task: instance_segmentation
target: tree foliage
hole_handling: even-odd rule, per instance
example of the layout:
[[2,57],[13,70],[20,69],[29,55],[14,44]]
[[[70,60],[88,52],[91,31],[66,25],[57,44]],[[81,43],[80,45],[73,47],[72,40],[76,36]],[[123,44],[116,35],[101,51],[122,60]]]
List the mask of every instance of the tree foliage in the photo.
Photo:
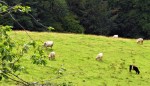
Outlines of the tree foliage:
[[[12,0],[4,0],[9,4],[7,5],[13,6],[16,4],[29,5],[33,11],[25,14],[19,13],[14,13],[15,18],[28,30],[35,31],[46,31],[49,29],[43,28],[43,25],[51,26],[55,28],[56,29],[51,31],[62,32],[69,32],[78,33],[93,34],[110,36],[116,34],[117,34],[122,37],[127,37],[138,38],[136,37],[150,38],[149,24],[150,20],[150,1],[148,0]],[[1,19],[0,24],[10,25],[13,26],[13,29],[20,29],[20,27],[17,23],[13,22],[9,15],[4,15],[4,16],[0,18]],[[34,16],[37,19],[39,20],[37,21],[32,17]],[[42,26],[39,22],[43,24]],[[3,10],[5,9],[0,9]]]
[[[127,37],[132,37],[136,38],[139,37],[150,38],[149,34],[148,36],[148,31],[146,30],[144,30],[144,26],[148,24],[150,22],[149,19],[150,19],[148,15],[150,14],[150,10],[149,7],[150,1],[144,0],[109,0],[109,5],[112,11],[115,11],[115,15],[111,15],[111,17],[112,17],[116,16],[114,20],[113,19],[113,23],[115,27],[112,27],[114,31],[114,33],[117,32],[120,36]],[[147,29],[149,29],[148,27]]]
[[[22,79],[17,75],[16,74],[17,71],[21,71],[25,69],[21,64],[20,66],[20,61],[26,52],[27,54],[31,47],[35,48],[34,49],[34,55],[31,55],[31,59],[33,63],[33,64],[37,64],[46,65],[45,57],[46,57],[42,48],[44,48],[43,47],[39,45],[33,40],[30,42],[23,45],[21,45],[12,40],[9,36],[7,32],[12,30],[13,27],[8,25],[0,25],[0,80],[4,79],[2,78],[9,79],[10,79],[19,83],[21,83],[25,85],[30,85],[30,83],[25,81]],[[19,12],[27,13],[32,10],[27,6],[16,5],[12,7],[10,7],[4,2],[3,1],[1,5],[0,3],[0,10],[1,14],[0,15],[1,17],[4,12],[4,14],[7,13],[11,16],[13,15],[10,13],[14,12],[21,11]]]

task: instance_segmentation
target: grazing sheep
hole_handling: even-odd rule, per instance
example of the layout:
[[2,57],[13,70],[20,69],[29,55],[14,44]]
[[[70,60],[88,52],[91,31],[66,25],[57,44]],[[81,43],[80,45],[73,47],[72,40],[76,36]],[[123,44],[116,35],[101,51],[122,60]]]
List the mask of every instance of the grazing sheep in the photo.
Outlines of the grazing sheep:
[[54,42],[52,41],[46,41],[45,43],[44,41],[44,45],[47,49],[47,47],[51,47],[52,49]]
[[104,53],[99,53],[96,58],[97,61],[98,59],[98,61],[102,60],[103,54]]
[[135,70],[137,75],[138,74],[140,73],[140,72],[138,68],[139,67],[133,66],[135,65],[130,65],[129,68],[130,73],[132,71],[130,70]]
[[113,38],[118,38],[118,35],[114,35]]
[[138,38],[136,42],[138,43],[136,44],[143,44],[143,40],[144,42],[143,38]]
[[50,52],[49,57],[48,55],[49,59],[49,60],[54,59],[55,59],[55,52]]

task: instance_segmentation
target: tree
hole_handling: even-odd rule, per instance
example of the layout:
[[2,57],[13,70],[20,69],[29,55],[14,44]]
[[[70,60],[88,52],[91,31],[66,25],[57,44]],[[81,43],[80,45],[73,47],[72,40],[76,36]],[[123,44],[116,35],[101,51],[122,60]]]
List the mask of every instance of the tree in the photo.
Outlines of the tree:
[[85,33],[90,34],[104,35],[108,35],[110,33],[109,30],[109,24],[110,22],[108,18],[107,17],[108,12],[107,9],[107,1],[101,0],[91,0],[93,1],[85,0],[67,0],[69,6],[72,11],[77,15],[80,20],[80,24],[83,25],[84,29],[85,27]]
[[150,35],[147,34],[149,34],[149,30],[147,26],[150,21],[149,20],[149,10],[150,12],[149,7],[150,1],[144,0],[109,0],[109,9],[111,9],[111,14],[110,19],[112,19],[113,24],[111,34],[118,34],[123,37],[127,37],[138,38],[138,37],[149,38],[150,36]]
[[[29,85],[32,84],[22,79],[17,75],[16,74],[15,75],[16,71],[20,71],[24,69],[24,67],[21,67],[23,66],[19,64],[19,62],[22,58],[23,55],[28,52],[29,48],[29,46],[33,46],[34,49],[35,47],[34,55],[31,55],[31,59],[33,62],[33,64],[39,64],[46,65],[46,63],[44,59],[46,56],[44,54],[44,50],[43,52],[42,46],[37,45],[35,41],[29,36],[32,40],[32,41],[28,43],[21,46],[18,44],[12,41],[12,40],[7,33],[7,32],[12,30],[12,26],[4,25],[0,25],[0,80],[4,79],[2,78],[9,79],[25,85]],[[15,20],[12,14],[10,13],[14,12],[18,12],[17,11],[26,13],[27,12],[31,11],[30,7],[26,6],[17,5],[10,7],[4,1],[0,1],[0,16],[7,14],[9,14],[13,20]],[[13,51],[16,49],[17,47],[17,51]],[[18,24],[20,24],[19,22]]]

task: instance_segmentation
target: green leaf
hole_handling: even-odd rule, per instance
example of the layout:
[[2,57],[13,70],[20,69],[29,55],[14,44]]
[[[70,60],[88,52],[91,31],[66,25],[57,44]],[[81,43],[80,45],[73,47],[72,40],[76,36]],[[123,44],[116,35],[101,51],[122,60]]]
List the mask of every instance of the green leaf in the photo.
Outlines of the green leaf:
[[49,26],[47,29],[50,31],[55,30],[53,27]]
[[35,49],[36,45],[36,42],[34,41],[30,41],[28,44],[33,46]]
[[41,60],[41,64],[45,66],[46,65],[46,61],[45,60]]
[[7,57],[6,55],[6,60],[11,62],[12,60],[12,58],[9,54]]
[[1,75],[6,79],[8,79],[8,76],[4,74]]
[[0,82],[2,80],[2,76],[0,76]]
[[11,69],[14,65],[14,63],[9,63],[8,65]]
[[3,55],[2,60],[6,60],[7,58],[8,57],[4,56]]

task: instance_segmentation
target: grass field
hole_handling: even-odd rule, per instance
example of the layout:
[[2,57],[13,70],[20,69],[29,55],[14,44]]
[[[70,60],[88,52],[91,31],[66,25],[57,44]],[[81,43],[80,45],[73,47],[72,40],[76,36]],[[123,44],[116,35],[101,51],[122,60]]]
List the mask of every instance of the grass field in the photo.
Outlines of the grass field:
[[[113,38],[109,37],[99,36],[94,35],[72,34],[59,33],[43,32],[28,32],[28,33],[34,40],[41,41],[41,42],[37,42],[42,45],[43,45],[42,41],[43,42],[48,40],[52,40],[54,41],[54,45],[52,50],[50,49],[46,49],[44,50],[47,55],[51,51],[55,51],[56,53],[56,60],[51,61],[46,58],[47,64],[46,66],[32,64],[29,58],[28,54],[26,55],[22,58],[20,63],[27,69],[25,72],[21,72],[19,76],[23,79],[30,82],[49,83],[53,83],[54,85],[58,85],[63,86],[63,84],[67,86],[149,86],[150,84],[150,41],[148,40],[144,41],[144,45],[140,45],[136,44],[136,39]],[[14,31],[9,33],[11,37],[15,42],[19,42],[21,44],[29,42],[31,40],[27,35],[25,32],[19,31]],[[0,86],[16,86],[16,83],[12,81],[3,79],[4,80],[0,81]],[[139,75],[134,72],[136,71],[129,72],[129,64],[133,64],[139,67],[140,73]],[[102,61],[96,61],[95,58],[99,52],[103,52],[104,56]],[[32,48],[31,51],[32,53]]]

